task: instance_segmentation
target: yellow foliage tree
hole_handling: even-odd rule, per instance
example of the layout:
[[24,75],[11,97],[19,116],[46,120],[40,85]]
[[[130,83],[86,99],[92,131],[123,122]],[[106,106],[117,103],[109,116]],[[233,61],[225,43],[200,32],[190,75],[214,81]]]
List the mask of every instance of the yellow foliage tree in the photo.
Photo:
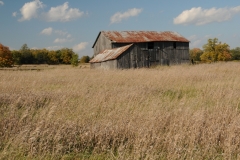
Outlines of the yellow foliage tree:
[[13,59],[12,54],[8,47],[1,44],[0,45],[0,67],[12,67],[13,63]]
[[61,58],[63,63],[66,64],[71,64],[72,55],[74,54],[73,50],[72,49],[64,48],[63,48],[59,51],[61,51]]
[[48,63],[51,64],[59,64],[59,57],[58,59],[56,51],[51,50],[51,51],[48,52]]
[[204,52],[200,57],[202,61],[209,62],[222,61],[226,61],[231,60],[231,57],[229,45],[225,43],[218,42],[218,39],[216,38],[212,39],[209,39],[207,44],[206,44],[203,46]]

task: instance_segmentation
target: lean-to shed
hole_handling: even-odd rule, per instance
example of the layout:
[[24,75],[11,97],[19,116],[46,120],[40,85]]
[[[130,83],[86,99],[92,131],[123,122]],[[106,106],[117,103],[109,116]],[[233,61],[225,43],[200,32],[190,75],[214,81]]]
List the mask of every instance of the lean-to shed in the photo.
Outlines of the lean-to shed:
[[148,67],[154,65],[172,65],[176,64],[189,63],[189,41],[178,33],[169,31],[162,32],[152,31],[101,31],[98,35],[92,47],[94,51],[94,58],[90,62],[92,68],[106,68],[110,69],[113,68],[120,69]]

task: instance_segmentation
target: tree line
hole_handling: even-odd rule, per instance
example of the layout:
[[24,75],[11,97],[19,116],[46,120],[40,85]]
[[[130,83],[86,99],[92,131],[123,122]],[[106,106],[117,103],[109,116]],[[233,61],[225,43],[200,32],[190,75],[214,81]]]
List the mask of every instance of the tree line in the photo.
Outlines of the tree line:
[[[14,50],[10,51],[8,47],[1,44],[0,45],[0,67],[10,67],[14,65],[31,64],[48,64],[52,65],[61,64],[70,64],[74,66],[77,66],[79,62],[79,56],[71,49],[67,48],[63,48],[59,50],[36,49],[29,49],[27,45],[27,44],[22,45],[22,47],[18,50]],[[83,56],[80,60],[81,63],[88,63],[91,57],[87,56]]]
[[227,43],[223,43],[219,42],[217,38],[213,38],[215,39],[208,39],[208,42],[204,45],[202,51],[200,48],[196,48],[190,49],[190,57],[193,63],[194,62],[208,62],[225,61],[240,60],[240,47],[237,47],[233,49],[230,49],[229,45]]
[[[0,67],[10,67],[14,65],[29,64],[71,64],[76,67],[79,63],[87,63],[91,60],[89,56],[85,56],[81,57],[80,62],[79,59],[78,54],[74,53],[72,49],[67,48],[63,48],[59,50],[36,49],[29,49],[26,43],[18,50],[14,50],[10,51],[8,47],[0,44]],[[217,38],[212,39],[208,39],[208,41],[204,46],[203,44],[203,49],[197,48],[190,49],[190,52],[189,52],[192,63],[199,62],[210,62],[223,61],[240,60],[240,47],[237,47],[231,50],[228,44],[219,42]]]

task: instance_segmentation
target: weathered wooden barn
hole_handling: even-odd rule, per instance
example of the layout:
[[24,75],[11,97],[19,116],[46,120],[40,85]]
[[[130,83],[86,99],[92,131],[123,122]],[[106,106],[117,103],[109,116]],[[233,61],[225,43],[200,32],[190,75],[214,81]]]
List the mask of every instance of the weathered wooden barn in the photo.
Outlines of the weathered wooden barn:
[[90,62],[91,68],[119,69],[138,68],[145,67],[149,67],[153,65],[171,65],[178,64],[189,63],[189,41],[178,33],[169,31],[162,32],[152,31],[101,31],[98,35],[92,47],[94,51],[94,58]]

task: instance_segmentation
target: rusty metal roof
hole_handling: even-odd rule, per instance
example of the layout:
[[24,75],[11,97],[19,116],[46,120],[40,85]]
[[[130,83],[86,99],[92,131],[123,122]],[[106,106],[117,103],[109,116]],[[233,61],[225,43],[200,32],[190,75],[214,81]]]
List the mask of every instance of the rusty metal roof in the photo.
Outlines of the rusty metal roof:
[[94,57],[90,62],[91,63],[103,62],[106,61],[115,59],[128,49],[134,44],[129,44],[131,45],[127,45],[122,47],[111,49],[106,49]]
[[110,40],[115,43],[130,43],[149,42],[168,41],[185,42],[190,42],[190,41],[178,33],[177,32],[169,31],[146,31],[100,31],[92,47],[93,49],[101,33]]
[[177,32],[167,31],[162,32],[152,31],[104,31],[100,32],[102,33],[109,39],[114,42],[123,43],[128,43],[145,42],[164,41],[172,41],[185,42],[189,42],[189,40],[188,40],[178,33]]

